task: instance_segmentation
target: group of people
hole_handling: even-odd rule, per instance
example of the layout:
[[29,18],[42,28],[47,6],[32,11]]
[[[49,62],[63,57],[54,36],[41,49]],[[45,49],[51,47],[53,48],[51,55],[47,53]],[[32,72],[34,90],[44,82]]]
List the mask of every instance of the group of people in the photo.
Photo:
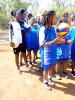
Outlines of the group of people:
[[[15,60],[18,71],[20,72],[20,66],[22,66],[22,59],[24,59],[26,66],[30,68],[35,64],[37,64],[36,60],[38,57],[37,53],[40,51],[40,59],[41,63],[39,68],[43,73],[43,83],[45,88],[52,90],[52,86],[56,85],[55,84],[52,78],[54,68],[56,73],[55,75],[57,79],[61,79],[62,74],[65,78],[68,78],[67,69],[67,67],[69,59],[71,60],[71,67],[72,69],[71,74],[74,78],[75,76],[75,70],[74,72],[75,64],[75,15],[72,15],[70,19],[69,17],[69,13],[64,13],[62,17],[59,21],[57,21],[56,12],[54,11],[48,11],[44,12],[41,16],[37,16],[36,19],[30,12],[29,15],[25,9],[19,9],[21,10],[11,12],[12,18],[9,24],[9,37],[10,45],[13,49],[15,56]],[[59,36],[57,30],[57,26],[61,23],[67,23],[70,27],[70,28],[67,33],[63,36]],[[33,54],[31,53],[33,50]],[[29,63],[28,61],[29,59]]]
[[[34,18],[32,14],[28,14],[27,16],[27,11],[25,9],[21,9],[17,11],[14,11],[14,9],[11,13],[12,18],[9,23],[9,37],[10,45],[13,49],[13,51],[15,55],[15,60],[17,67],[18,71],[20,71],[20,66],[24,65],[23,64],[22,59],[24,59],[24,61],[27,67],[31,67],[33,65],[31,64],[36,64],[36,61],[35,61],[37,58],[37,52],[39,49],[39,37],[38,32],[39,28],[38,24]],[[32,52],[33,50],[33,56],[34,56],[32,60],[31,50]],[[27,59],[28,60],[29,57],[29,63],[28,63]]]

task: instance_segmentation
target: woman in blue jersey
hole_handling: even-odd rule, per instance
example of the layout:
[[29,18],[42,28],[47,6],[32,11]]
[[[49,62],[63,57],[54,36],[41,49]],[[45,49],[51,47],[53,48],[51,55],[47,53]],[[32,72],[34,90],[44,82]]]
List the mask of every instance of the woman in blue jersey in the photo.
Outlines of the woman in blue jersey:
[[[20,15],[18,16],[20,16],[19,23],[21,28],[22,38],[22,44],[24,48],[25,54],[24,53],[25,59],[25,63],[28,68],[28,66],[26,54],[26,42],[25,37],[29,30],[30,30],[30,26],[27,24],[26,19],[25,21],[27,14],[26,16],[27,12],[25,9],[21,8],[19,11]],[[20,66],[24,65],[23,64],[22,59],[23,58],[23,54],[21,52],[20,57]]]
[[[57,51],[57,47],[56,43],[60,40],[58,39],[60,38],[56,37],[56,33],[54,25],[56,24],[56,15],[55,11],[49,11],[47,14],[46,19],[46,23],[45,27],[42,28],[42,32],[44,32],[44,38],[43,43],[41,43],[41,45],[44,49],[44,55],[43,59],[42,59],[44,63],[43,64],[43,83],[45,87],[46,88],[51,90],[53,88],[50,86],[54,85],[54,81],[53,83],[51,76],[52,74],[52,70],[55,65],[56,65],[56,60],[57,62],[56,57],[57,59],[57,54],[56,49]],[[42,39],[43,37],[39,38]],[[39,33],[42,34],[43,34],[43,33]]]
[[[62,69],[63,70],[63,74],[65,78],[68,78],[67,71],[66,71],[69,58],[71,50],[71,45],[72,41],[71,38],[71,34],[70,33],[66,34],[64,37],[63,35],[63,39],[66,40],[62,43],[59,43],[57,46],[57,58],[56,71],[56,77],[59,81],[61,78],[60,76],[61,72],[60,74],[60,69]],[[62,20],[62,22],[67,23],[68,23],[67,20]],[[61,67],[62,68],[60,68],[60,67]]]
[[70,30],[72,41],[73,42],[71,46],[71,56],[72,64],[71,62],[72,66],[72,70],[71,74],[74,78],[75,76],[75,70],[74,72],[75,66],[75,15],[72,16],[72,17],[71,30]]
[[27,33],[26,40],[27,48],[30,61],[30,64],[32,64],[32,61],[31,52],[32,50],[34,55],[33,62],[33,63],[37,63],[35,61],[37,54],[38,49],[39,49],[38,36],[38,29],[35,25],[35,19],[32,17],[30,20],[31,29],[29,33],[28,35]]

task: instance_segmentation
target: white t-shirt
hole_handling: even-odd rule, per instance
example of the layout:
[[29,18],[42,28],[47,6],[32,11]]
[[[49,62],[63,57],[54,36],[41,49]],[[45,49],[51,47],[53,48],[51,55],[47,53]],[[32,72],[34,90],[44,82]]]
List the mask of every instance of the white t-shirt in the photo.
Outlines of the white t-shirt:
[[44,42],[45,36],[45,32],[44,34],[45,28],[46,27],[42,26],[39,31],[39,45],[42,46]]
[[[12,24],[13,29],[12,42],[16,43],[15,42],[16,40],[18,44],[21,44],[22,43],[22,39],[21,28],[18,22],[16,21],[10,22],[11,26]],[[9,29],[9,40],[11,43],[11,29]]]
[[24,21],[24,26],[25,28],[29,28],[30,26],[25,22]]

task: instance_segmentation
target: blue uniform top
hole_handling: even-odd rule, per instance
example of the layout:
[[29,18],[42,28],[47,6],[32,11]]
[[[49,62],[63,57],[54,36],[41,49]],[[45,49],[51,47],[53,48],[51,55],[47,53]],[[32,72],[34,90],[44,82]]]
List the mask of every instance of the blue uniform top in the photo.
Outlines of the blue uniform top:
[[36,28],[35,29],[35,25],[33,28],[31,28],[30,32],[27,34],[26,39],[27,48],[30,50],[35,50],[36,52],[39,48],[38,33],[38,32]]
[[[71,45],[69,44],[58,44],[57,47],[57,60],[62,59],[68,59],[70,55],[70,50],[71,52],[70,48],[71,50]],[[68,34],[64,36],[64,38],[66,41],[71,39],[71,34],[69,32]]]
[[20,27],[21,27],[22,39],[22,43],[25,43],[25,37],[26,33],[28,33],[30,28],[28,24],[27,24],[25,20],[19,20]]
[[71,59],[75,61],[75,27],[72,27],[70,31],[71,37],[71,38],[73,42],[71,46]]
[[[45,42],[49,42],[52,41],[57,37],[56,34],[54,26],[51,26],[51,28],[47,30],[47,27],[44,32],[45,32]],[[53,44],[47,47],[44,47],[46,51],[47,50],[50,49],[51,51],[51,58],[52,56],[55,57],[52,55],[56,55],[56,51],[57,45],[55,44]]]
[[75,44],[75,27],[72,27],[70,31],[72,42],[73,40],[73,44]]

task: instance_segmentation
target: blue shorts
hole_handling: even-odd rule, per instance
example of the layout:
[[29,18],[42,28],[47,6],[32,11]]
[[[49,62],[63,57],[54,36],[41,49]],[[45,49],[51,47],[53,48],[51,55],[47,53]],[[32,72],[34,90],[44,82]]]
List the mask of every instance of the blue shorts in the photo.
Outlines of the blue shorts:
[[67,60],[70,58],[59,58],[61,59],[57,59],[57,62],[69,61]]
[[47,65],[44,65],[43,69],[44,71],[48,70],[53,67],[55,67],[53,66],[57,64],[56,63],[54,64],[49,65],[51,66]]

